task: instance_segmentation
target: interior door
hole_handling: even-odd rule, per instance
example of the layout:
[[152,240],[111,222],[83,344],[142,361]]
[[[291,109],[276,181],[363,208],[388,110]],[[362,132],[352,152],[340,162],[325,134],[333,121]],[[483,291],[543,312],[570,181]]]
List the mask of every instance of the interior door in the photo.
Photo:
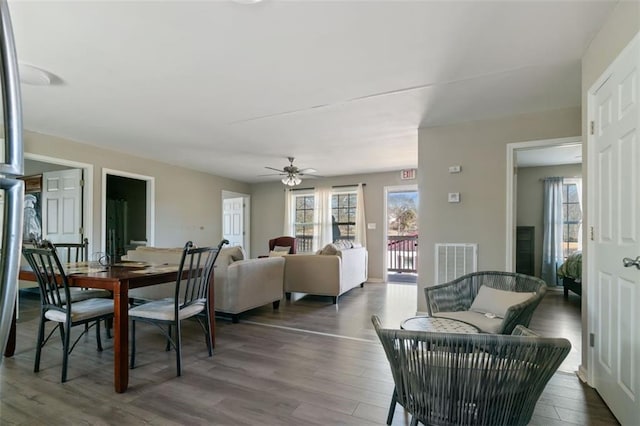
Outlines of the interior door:
[[55,243],[79,243],[82,239],[82,169],[68,169],[64,170],[43,173],[42,205],[43,209],[43,238]]
[[640,96],[638,69],[640,62],[640,49],[637,36],[614,62],[600,81],[604,81],[590,98],[591,119],[595,122],[591,138],[593,173],[592,184],[594,240],[591,246],[593,253],[588,257],[594,266],[588,278],[590,312],[593,312],[592,332],[595,336],[592,363],[594,385],[621,424],[636,424],[640,418],[640,315],[636,312],[640,307],[640,270],[633,265],[625,267],[622,259],[640,257],[640,147],[638,143],[640,114],[638,103]]
[[228,198],[223,200],[223,237],[229,241],[229,246],[244,246],[244,200],[241,196],[237,198]]

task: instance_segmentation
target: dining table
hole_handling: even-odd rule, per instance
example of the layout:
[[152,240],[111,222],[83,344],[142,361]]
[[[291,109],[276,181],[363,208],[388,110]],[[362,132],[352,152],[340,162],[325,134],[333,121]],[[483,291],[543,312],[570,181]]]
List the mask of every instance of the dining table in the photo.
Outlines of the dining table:
[[[129,290],[142,287],[177,281],[179,266],[167,264],[159,265],[116,265],[105,267],[91,268],[87,262],[73,262],[64,265],[70,286],[76,287],[104,289],[109,290],[113,296],[114,309],[113,332],[114,368],[114,388],[117,393],[122,393],[127,390],[129,377],[129,329],[128,324]],[[15,308],[10,332],[4,355],[9,358],[14,355],[16,344],[16,314]],[[215,347],[215,312],[213,308],[208,311],[211,327],[210,335],[212,348]],[[19,273],[19,279],[26,281],[37,281],[34,273],[27,269],[21,269]],[[214,307],[214,287],[212,275],[209,287],[209,306]],[[187,277],[188,271],[183,271],[183,279]]]

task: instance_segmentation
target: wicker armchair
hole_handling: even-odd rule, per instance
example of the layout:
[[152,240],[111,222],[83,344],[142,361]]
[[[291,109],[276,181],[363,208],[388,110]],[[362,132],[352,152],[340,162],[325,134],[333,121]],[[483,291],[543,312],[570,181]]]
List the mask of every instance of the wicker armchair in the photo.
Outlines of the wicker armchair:
[[[424,288],[429,316],[436,316],[450,318],[470,323],[484,332],[499,334],[510,334],[518,324],[528,326],[533,314],[546,292],[546,283],[541,279],[523,274],[493,271],[482,271],[468,274],[449,282],[430,287]],[[525,292],[536,293],[526,301],[511,306],[506,312],[503,318],[488,318],[483,314],[469,311],[479,291],[482,286],[513,292]]]
[[396,387],[394,397],[412,416],[411,424],[464,425],[526,425],[531,419],[536,403],[546,385],[570,350],[572,344],[566,339],[541,337],[521,326],[511,335],[473,334],[458,334],[390,329],[383,329],[378,318],[373,316],[372,321],[388,358]]

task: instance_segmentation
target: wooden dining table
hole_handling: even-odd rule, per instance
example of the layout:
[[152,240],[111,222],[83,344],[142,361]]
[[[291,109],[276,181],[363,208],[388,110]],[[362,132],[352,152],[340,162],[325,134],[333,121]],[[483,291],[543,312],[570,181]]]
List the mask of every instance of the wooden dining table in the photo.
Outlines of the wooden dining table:
[[[105,289],[111,291],[113,295],[114,311],[113,331],[114,353],[114,386],[116,392],[121,393],[127,391],[129,375],[129,329],[128,324],[129,290],[142,287],[156,285],[171,282],[176,282],[178,275],[178,265],[152,265],[141,267],[114,266],[101,269],[90,269],[86,262],[65,264],[65,268],[69,281],[69,285],[76,287]],[[5,351],[5,356],[10,357],[14,355],[16,343],[16,333],[15,308],[9,339]],[[211,328],[210,333],[212,348],[215,347],[215,311],[211,308],[209,313]],[[18,279],[28,281],[36,281],[35,273],[28,270],[20,270]],[[209,300],[210,306],[214,307],[214,285],[212,276],[209,288]],[[186,278],[187,271],[185,271],[182,278]]]

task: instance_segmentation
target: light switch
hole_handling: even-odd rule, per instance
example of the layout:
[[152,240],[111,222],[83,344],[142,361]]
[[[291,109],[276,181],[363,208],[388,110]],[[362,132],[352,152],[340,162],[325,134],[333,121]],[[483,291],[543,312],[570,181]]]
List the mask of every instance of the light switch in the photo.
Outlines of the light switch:
[[452,165],[454,166],[450,166],[448,170],[449,170],[449,173],[460,173],[461,171],[461,166],[459,165]]
[[460,193],[456,193],[448,193],[448,202],[451,203],[459,203],[460,201]]
[[370,230],[375,230],[376,228],[376,223],[368,223],[367,225],[367,229]]

